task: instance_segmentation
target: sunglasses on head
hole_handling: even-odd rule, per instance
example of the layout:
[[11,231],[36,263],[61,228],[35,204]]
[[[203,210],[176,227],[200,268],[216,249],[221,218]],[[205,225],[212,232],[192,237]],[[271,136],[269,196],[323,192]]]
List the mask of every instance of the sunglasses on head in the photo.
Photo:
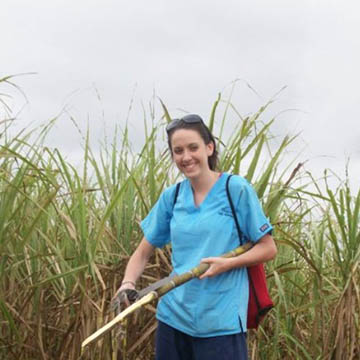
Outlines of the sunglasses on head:
[[166,127],[167,134],[168,133],[173,129],[174,129],[182,122],[186,123],[187,124],[191,124],[202,123],[203,125],[203,121],[201,117],[197,115],[193,114],[189,114],[191,115],[187,115],[181,118],[172,120]]

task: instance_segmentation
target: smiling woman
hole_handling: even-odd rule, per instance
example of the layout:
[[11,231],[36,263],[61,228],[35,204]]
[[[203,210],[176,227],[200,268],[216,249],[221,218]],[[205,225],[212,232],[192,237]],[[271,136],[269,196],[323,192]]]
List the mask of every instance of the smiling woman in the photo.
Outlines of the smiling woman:
[[199,115],[188,115],[180,119],[172,120],[167,127],[168,143],[173,161],[186,178],[180,185],[178,195],[175,184],[167,188],[141,224],[144,237],[128,263],[122,284],[118,291],[119,296],[133,289],[154,249],[172,243],[172,271],[178,274],[186,272],[200,262],[208,264],[209,268],[198,278],[172,290],[160,300],[157,311],[158,327],[156,339],[156,360],[177,359],[205,359],[212,358],[232,360],[247,360],[246,326],[249,290],[246,266],[270,260],[275,257],[277,250],[271,234],[272,228],[262,209],[256,194],[248,182],[242,176],[234,176],[231,189],[235,195],[236,210],[245,236],[244,241],[256,244],[251,250],[232,259],[223,258],[220,255],[238,247],[239,241],[232,217],[223,216],[223,210],[228,204],[225,184],[230,175],[217,170],[217,155],[215,139]]

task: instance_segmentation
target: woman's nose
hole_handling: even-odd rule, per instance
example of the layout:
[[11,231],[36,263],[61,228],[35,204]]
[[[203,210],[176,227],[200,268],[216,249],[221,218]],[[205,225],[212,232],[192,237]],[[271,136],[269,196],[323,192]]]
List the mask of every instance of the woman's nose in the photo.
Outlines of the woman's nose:
[[190,153],[188,150],[185,150],[183,154],[183,159],[186,160],[187,160],[191,158],[191,154]]

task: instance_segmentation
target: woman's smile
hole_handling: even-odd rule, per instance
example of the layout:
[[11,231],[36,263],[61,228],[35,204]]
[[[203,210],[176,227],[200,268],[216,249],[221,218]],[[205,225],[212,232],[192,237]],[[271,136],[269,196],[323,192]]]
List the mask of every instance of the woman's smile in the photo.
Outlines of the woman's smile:
[[181,165],[185,170],[189,171],[193,170],[196,166],[196,163],[194,162],[190,162],[192,163],[184,163]]

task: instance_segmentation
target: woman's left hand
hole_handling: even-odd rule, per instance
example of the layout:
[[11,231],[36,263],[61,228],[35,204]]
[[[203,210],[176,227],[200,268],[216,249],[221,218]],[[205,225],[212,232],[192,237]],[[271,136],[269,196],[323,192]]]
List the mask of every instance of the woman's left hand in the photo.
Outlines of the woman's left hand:
[[201,260],[201,263],[206,263],[210,265],[210,266],[207,271],[200,276],[199,275],[199,279],[202,279],[208,277],[212,277],[222,273],[228,270],[229,270],[229,259],[220,257],[209,257]]
[[238,268],[251,266],[259,263],[263,263],[272,259],[276,256],[277,250],[274,240],[270,234],[266,234],[249,250],[242,254],[238,256],[230,258],[217,257],[213,257],[203,258],[200,263],[206,263],[210,265],[209,269],[203,274],[198,278],[201,279],[208,277],[212,277],[234,268]]

